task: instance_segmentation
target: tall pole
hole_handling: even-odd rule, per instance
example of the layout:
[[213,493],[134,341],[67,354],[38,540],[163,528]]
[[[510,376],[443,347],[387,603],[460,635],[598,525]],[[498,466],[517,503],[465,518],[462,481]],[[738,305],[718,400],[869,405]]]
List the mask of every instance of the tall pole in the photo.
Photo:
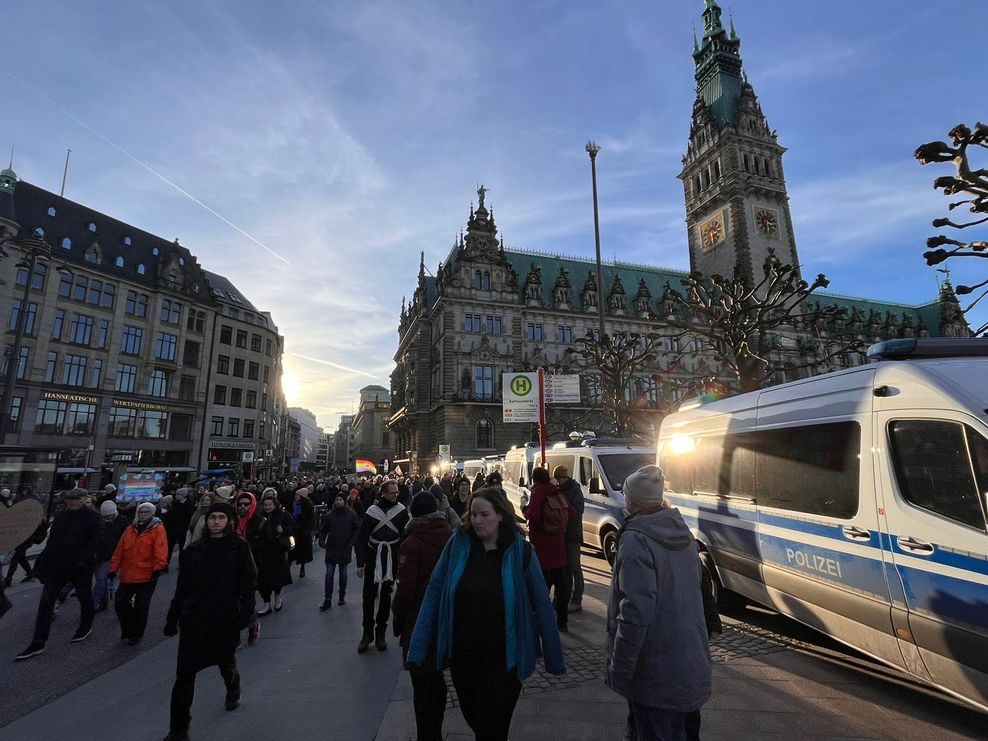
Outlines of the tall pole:
[[63,173],[63,177],[60,192],[60,196],[64,197],[64,193],[66,184],[68,167],[69,167],[69,161],[71,153],[71,149],[67,149],[67,153]]
[[599,340],[603,341],[605,334],[605,324],[603,300],[603,289],[604,291],[601,256],[598,199],[595,161],[600,148],[596,143],[591,140],[586,143],[586,150],[589,155],[591,163],[594,223],[595,243],[597,295],[597,304],[599,327]]
[[6,372],[4,377],[3,398],[3,412],[0,416],[0,445],[4,445],[9,431],[13,406],[13,394],[22,343],[26,325],[31,286],[35,272],[38,256],[36,252],[29,252],[27,266],[28,272],[17,317],[14,340],[8,360]]

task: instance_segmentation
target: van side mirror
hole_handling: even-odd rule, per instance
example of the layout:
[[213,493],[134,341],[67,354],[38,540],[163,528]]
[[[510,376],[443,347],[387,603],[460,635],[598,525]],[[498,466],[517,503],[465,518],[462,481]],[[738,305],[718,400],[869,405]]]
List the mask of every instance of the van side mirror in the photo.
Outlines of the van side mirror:
[[601,494],[601,483],[599,477],[594,477],[590,479],[589,488],[589,492],[592,494]]

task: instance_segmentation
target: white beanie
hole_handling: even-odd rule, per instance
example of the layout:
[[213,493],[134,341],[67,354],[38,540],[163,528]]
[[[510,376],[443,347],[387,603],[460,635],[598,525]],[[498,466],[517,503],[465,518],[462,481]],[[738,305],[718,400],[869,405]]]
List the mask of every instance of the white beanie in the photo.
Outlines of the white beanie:
[[154,503],[147,501],[140,503],[137,507],[137,512],[147,509],[151,509],[152,513],[156,510],[156,506]]
[[116,492],[117,488],[116,486],[111,483],[109,484],[108,484],[104,487],[104,491],[109,492]]
[[118,512],[117,504],[113,501],[109,500],[104,502],[100,505],[100,513],[103,517],[116,516]]
[[216,488],[214,492],[214,496],[221,501],[228,501],[233,495],[235,488],[233,485],[227,485]]
[[655,465],[649,465],[641,468],[626,479],[623,489],[623,493],[626,499],[634,502],[641,507],[653,507],[662,505],[665,479],[663,469]]

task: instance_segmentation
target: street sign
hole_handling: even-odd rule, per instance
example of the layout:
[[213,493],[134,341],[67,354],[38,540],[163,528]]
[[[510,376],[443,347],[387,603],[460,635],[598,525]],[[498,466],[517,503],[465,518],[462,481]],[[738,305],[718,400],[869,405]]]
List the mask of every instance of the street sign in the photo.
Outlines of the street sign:
[[271,458],[273,457],[273,453],[272,449],[267,449],[265,453],[265,457],[267,458]]
[[441,461],[447,461],[451,460],[451,448],[450,444],[439,444],[439,450],[438,459]]
[[580,376],[569,374],[545,375],[545,403],[564,404],[577,404],[581,403],[580,382]]
[[244,451],[242,454],[242,463],[252,463],[254,460],[254,451]]
[[132,461],[134,457],[132,453],[121,453],[119,454],[114,454],[110,456],[111,462],[120,463],[128,463]]
[[539,422],[540,417],[539,408],[538,372],[528,373],[502,373],[502,406],[503,422],[508,423],[520,422],[525,423]]

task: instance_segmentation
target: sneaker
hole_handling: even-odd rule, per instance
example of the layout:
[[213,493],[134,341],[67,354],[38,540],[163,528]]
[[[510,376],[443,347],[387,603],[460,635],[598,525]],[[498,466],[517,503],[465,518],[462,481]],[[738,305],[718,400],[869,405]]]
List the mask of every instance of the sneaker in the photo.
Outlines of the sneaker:
[[581,601],[572,601],[568,603],[567,610],[570,613],[582,611],[582,605]]
[[364,633],[358,645],[358,653],[363,654],[368,650],[369,646],[373,639],[373,637],[368,633]]
[[255,623],[248,628],[248,638],[247,640],[248,646],[255,646],[259,639],[260,629],[260,623]]
[[263,616],[269,614],[271,611],[271,603],[269,602],[263,603],[262,608],[258,610],[256,614],[259,616]]
[[230,711],[237,709],[241,703],[241,692],[239,687],[235,689],[227,691],[225,701],[225,710]]
[[332,605],[331,601],[324,601],[319,605],[319,611],[324,612],[331,609]]
[[274,599],[274,611],[280,611],[283,606],[283,601],[281,595],[277,594]]
[[18,661],[27,659],[43,653],[45,649],[45,642],[33,641],[29,646],[15,657],[15,661]]
[[[86,639],[91,635],[92,631],[92,625],[86,628],[80,627],[71,638],[71,642],[80,642]],[[134,639],[131,639],[131,645],[134,645]]]

